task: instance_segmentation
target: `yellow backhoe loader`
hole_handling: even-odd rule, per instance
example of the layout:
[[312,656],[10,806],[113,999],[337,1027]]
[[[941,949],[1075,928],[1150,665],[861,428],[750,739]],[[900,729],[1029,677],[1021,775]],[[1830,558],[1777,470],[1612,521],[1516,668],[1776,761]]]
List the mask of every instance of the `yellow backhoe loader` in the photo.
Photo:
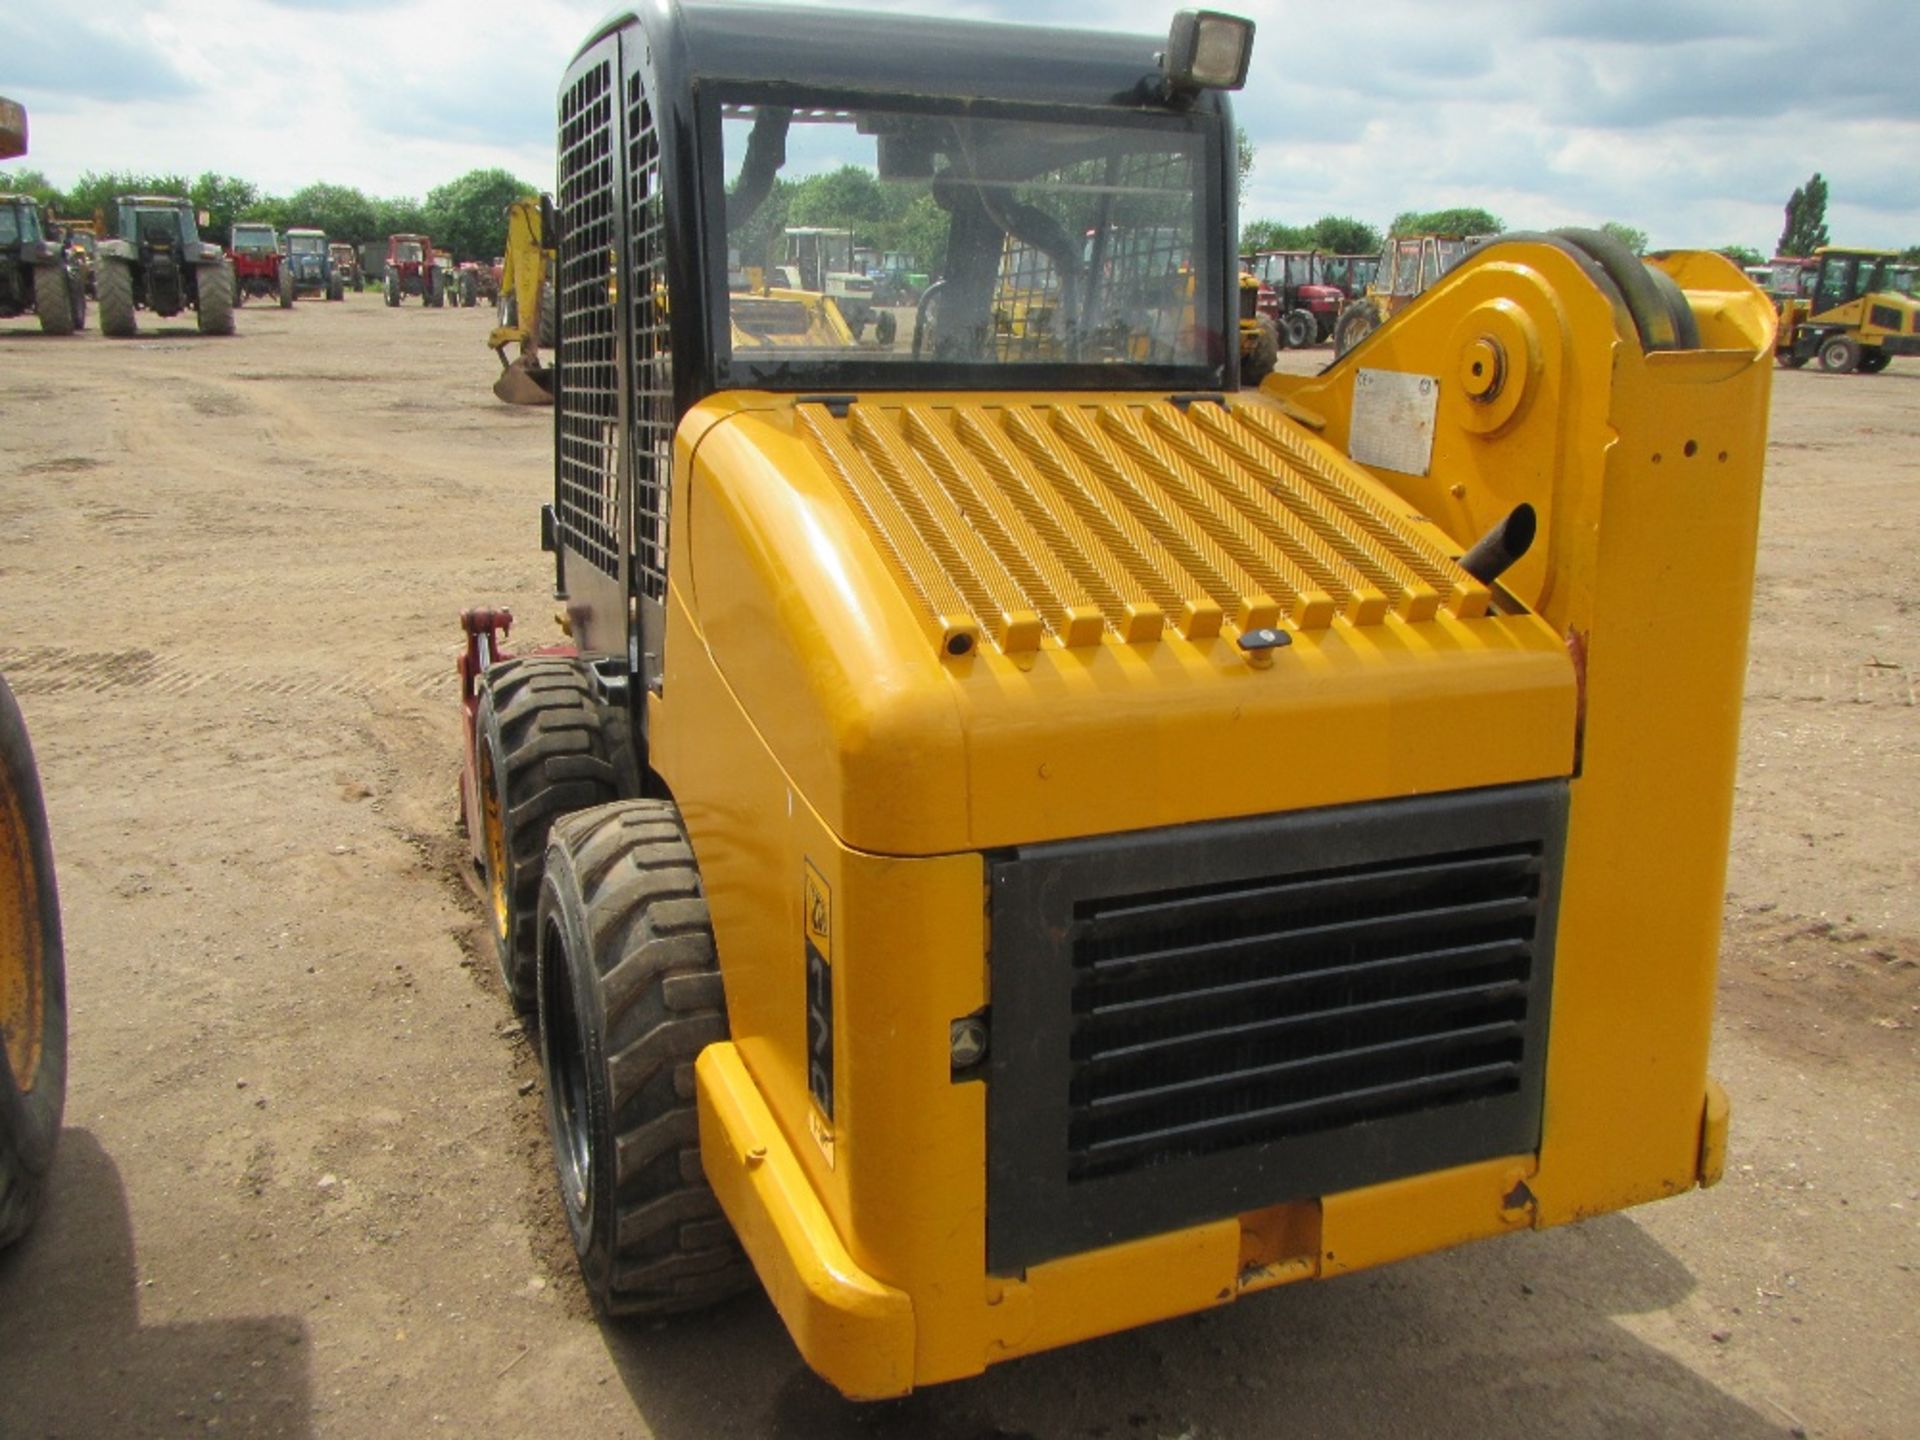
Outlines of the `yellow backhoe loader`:
[[[1638,259],[1601,236],[1514,237],[1477,248],[1324,372],[1241,387],[1231,91],[1245,80],[1251,23],[1183,11],[1166,37],[1094,33],[788,5],[651,0],[595,29],[561,80],[554,490],[541,519],[566,635],[509,654],[511,615],[465,612],[463,811],[506,988],[537,1029],[561,1201],[589,1295],[605,1314],[669,1315],[763,1285],[806,1361],[847,1396],[888,1397],[1050,1348],[1476,1240],[1568,1223],[1716,1182],[1724,1166],[1729,1104],[1707,1067],[1776,318],[1768,298],[1715,254]],[[848,168],[916,213],[941,280],[899,344],[740,345],[740,324],[770,297],[729,282],[732,256],[765,252],[776,182]],[[1010,239],[1052,259],[1044,346],[1015,346],[1001,298]]]
[[[542,335],[551,332],[552,322],[548,312],[554,251],[548,237],[552,228],[548,201],[534,196],[512,202],[507,211],[507,236],[502,273],[499,322],[490,333],[487,342],[499,359],[503,370],[492,388],[497,398],[512,405],[552,405],[554,396],[552,372],[539,359]],[[518,345],[519,355],[509,362],[507,348]]]

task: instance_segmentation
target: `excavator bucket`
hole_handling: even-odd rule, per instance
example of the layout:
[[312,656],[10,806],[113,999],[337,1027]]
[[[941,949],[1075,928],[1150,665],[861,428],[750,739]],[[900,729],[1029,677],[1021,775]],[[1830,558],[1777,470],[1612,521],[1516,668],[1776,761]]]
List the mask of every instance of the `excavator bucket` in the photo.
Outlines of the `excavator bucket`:
[[524,356],[506,365],[493,387],[494,396],[506,403],[517,405],[553,405],[552,370]]

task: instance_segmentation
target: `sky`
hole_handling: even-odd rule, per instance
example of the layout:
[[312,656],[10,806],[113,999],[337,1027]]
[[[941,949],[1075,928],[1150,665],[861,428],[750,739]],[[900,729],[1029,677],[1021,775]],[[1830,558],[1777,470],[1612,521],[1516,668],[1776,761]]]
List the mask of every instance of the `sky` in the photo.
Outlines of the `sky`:
[[[1399,211],[1482,205],[1516,229],[1619,220],[1647,232],[1656,248],[1740,243],[1771,252],[1788,194],[1817,168],[1830,184],[1828,224],[1836,243],[1906,247],[1920,242],[1920,0],[1326,0],[1211,0],[1259,23],[1251,72],[1235,112],[1258,148],[1241,215],[1300,223],[1334,212],[1382,225]],[[566,61],[611,5],[601,0],[92,0],[87,6],[7,1],[0,5],[0,91],[28,104],[33,135],[28,164],[64,185],[88,169],[237,174],[279,194],[322,179],[382,195],[417,195],[472,168],[497,166],[551,186],[553,96]],[[1082,25],[1162,35],[1176,5],[1157,0],[840,0],[854,8]]]

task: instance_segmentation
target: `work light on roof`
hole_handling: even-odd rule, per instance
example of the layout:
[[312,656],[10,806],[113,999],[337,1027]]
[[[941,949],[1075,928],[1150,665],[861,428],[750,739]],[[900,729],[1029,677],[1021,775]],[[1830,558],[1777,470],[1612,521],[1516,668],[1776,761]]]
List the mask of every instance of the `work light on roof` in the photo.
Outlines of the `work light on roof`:
[[1181,10],[1173,17],[1167,49],[1161,60],[1169,84],[1175,91],[1192,92],[1204,89],[1238,90],[1246,83],[1255,23],[1242,17],[1211,11]]

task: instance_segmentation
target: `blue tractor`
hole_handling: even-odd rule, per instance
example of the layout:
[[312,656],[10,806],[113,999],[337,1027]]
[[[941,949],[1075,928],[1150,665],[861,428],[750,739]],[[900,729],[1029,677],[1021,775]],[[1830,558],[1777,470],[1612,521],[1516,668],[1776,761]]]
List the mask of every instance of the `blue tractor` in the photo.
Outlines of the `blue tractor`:
[[337,271],[330,254],[328,238],[323,231],[316,229],[289,229],[285,235],[285,263],[292,275],[294,293],[297,297],[318,296],[330,301],[342,301],[344,293],[344,279]]

